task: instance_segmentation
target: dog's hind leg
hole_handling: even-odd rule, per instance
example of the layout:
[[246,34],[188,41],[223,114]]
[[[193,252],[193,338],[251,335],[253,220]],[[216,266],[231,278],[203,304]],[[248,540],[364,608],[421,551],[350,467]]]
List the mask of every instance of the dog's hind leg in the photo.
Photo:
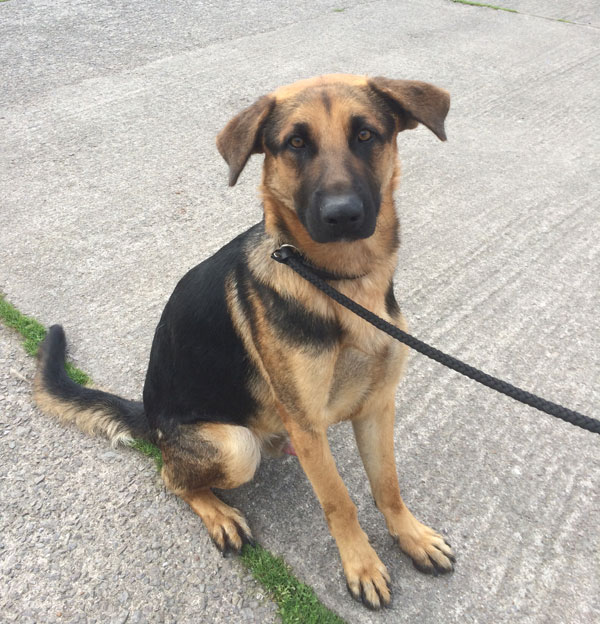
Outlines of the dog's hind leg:
[[252,479],[260,461],[260,444],[256,436],[246,427],[215,423],[205,423],[190,425],[182,425],[159,442],[163,457],[162,477],[168,488],[185,500],[201,518],[217,548],[225,554],[229,551],[239,552],[245,542],[252,542],[251,531],[241,513],[223,502],[212,492],[211,488],[232,489]]

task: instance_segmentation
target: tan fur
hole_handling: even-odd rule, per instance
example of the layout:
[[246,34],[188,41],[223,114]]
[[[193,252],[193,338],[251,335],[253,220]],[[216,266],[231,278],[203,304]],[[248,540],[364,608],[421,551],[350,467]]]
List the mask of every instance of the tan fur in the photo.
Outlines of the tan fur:
[[279,100],[285,100],[311,88],[339,84],[351,87],[355,86],[358,87],[367,85],[367,77],[349,74],[326,74],[298,81],[292,84],[281,86],[272,93]]
[[[325,513],[332,534],[338,546],[349,587],[356,597],[363,591],[372,607],[389,603],[388,574],[358,523],[356,509],[335,467],[325,435],[328,425],[351,418],[358,444],[378,507],[382,511],[391,534],[422,570],[433,570],[432,559],[441,571],[452,570],[453,553],[441,536],[416,520],[403,503],[397,479],[393,447],[394,395],[403,367],[407,349],[321,293],[287,267],[273,264],[270,255],[280,243],[293,243],[315,265],[336,273],[362,275],[359,279],[336,281],[335,288],[385,319],[404,329],[404,321],[400,313],[389,316],[384,299],[397,263],[398,223],[392,198],[400,172],[395,139],[378,150],[376,174],[380,183],[381,205],[374,234],[368,238],[347,243],[315,243],[299,220],[292,200],[299,187],[295,169],[288,153],[275,156],[263,147],[265,154],[261,189],[265,214],[265,229],[272,236],[250,251],[248,261],[254,276],[284,297],[289,297],[322,318],[338,320],[345,336],[337,347],[316,351],[282,345],[275,328],[271,327],[259,296],[251,294],[249,298],[257,322],[252,335],[233,296],[230,307],[253,360],[269,381],[273,399],[262,403],[263,409],[251,426],[262,437],[286,430]],[[348,158],[347,137],[350,115],[361,115],[377,130],[378,121],[361,97],[352,97],[352,87],[364,87],[368,81],[363,77],[337,75],[320,77],[278,89],[270,97],[277,107],[286,111],[285,123],[279,127],[281,141],[299,121],[308,125],[319,148],[319,160],[309,166],[322,168],[331,184],[348,184],[341,163]],[[449,103],[447,93],[422,83],[376,79],[373,86],[404,107],[397,120],[397,131],[416,127],[418,119],[444,140],[443,120]],[[286,231],[292,240],[281,235]]]
[[260,462],[261,450],[261,441],[250,429],[240,426],[216,423],[205,423],[182,427],[182,434],[177,446],[160,445],[164,461],[161,475],[167,487],[187,502],[203,521],[212,539],[220,550],[233,549],[239,551],[246,540],[251,539],[251,532],[243,516],[235,509],[218,499],[209,488],[232,489],[252,479]]
[[230,545],[237,550],[241,549],[243,542],[243,535],[250,536],[250,530],[244,518],[238,510],[226,504],[216,497],[209,489],[190,493],[184,493],[180,495],[200,517],[203,521],[211,537],[219,549],[223,551]]
[[[350,418],[371,385],[370,380],[378,376],[381,367],[401,369],[405,348],[394,342],[386,335],[321,293],[287,267],[273,263],[269,256],[276,247],[268,242],[251,250],[250,261],[254,273],[280,294],[289,296],[325,318],[336,318],[346,330],[346,338],[340,349],[317,354],[301,350],[292,350],[281,345],[274,331],[266,322],[260,325],[260,345],[250,336],[247,328],[241,333],[255,362],[268,378],[275,373],[280,379],[271,380],[273,401],[277,395],[276,385],[295,388],[299,396],[303,414],[315,414],[315,427],[325,426]],[[343,280],[335,284],[337,289],[390,322],[404,326],[402,317],[391,318],[385,308],[382,294],[389,283],[395,262],[382,257],[380,265],[360,280]],[[256,429],[266,429],[268,420],[274,432],[282,430],[281,421],[273,416],[275,409],[270,406],[257,421]],[[260,301],[254,299],[258,318],[264,318]],[[356,368],[348,363],[361,359],[361,374],[356,374]],[[241,312],[233,304],[234,318],[240,318]],[[394,375],[393,392],[400,376]],[[336,390],[345,387],[348,391],[342,394]],[[331,389],[338,396],[332,401]],[[238,327],[247,327],[242,320]],[[385,363],[380,362],[383,354]],[[285,360],[285,368],[280,364]]]
[[325,428],[318,432],[310,433],[297,426],[293,418],[288,415],[284,407],[280,405],[280,413],[286,425],[302,466],[313,487],[325,514],[330,531],[337,544],[348,585],[355,595],[360,596],[362,585],[365,589],[369,601],[374,605],[380,605],[379,594],[383,605],[388,604],[391,597],[388,586],[389,576],[386,568],[370,545],[367,537],[358,522],[357,511],[337,470],[328,443]]
[[227,489],[237,487],[252,479],[260,462],[260,442],[251,430],[242,426],[212,423],[208,423],[202,426],[202,434],[219,449],[221,464],[226,468],[227,484],[219,486]]
[[209,486],[225,489],[235,488],[252,479],[260,462],[260,441],[250,429],[241,426],[217,423],[182,425],[176,444],[159,441],[164,461],[162,476],[167,486],[177,494],[185,498]]
[[130,445],[133,441],[133,437],[129,429],[115,420],[110,410],[94,409],[82,409],[76,405],[59,399],[48,393],[44,386],[38,369],[34,382],[34,392],[33,397],[35,402],[41,410],[58,418],[62,423],[74,425],[88,435],[100,435],[106,437],[115,448],[118,444]]

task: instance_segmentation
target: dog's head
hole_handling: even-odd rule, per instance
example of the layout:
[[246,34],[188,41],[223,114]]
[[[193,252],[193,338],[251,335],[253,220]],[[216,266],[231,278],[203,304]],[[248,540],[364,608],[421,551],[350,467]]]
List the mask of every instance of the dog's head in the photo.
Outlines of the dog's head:
[[230,168],[229,184],[234,186],[250,155],[264,152],[263,193],[270,209],[278,214],[265,216],[296,231],[300,226],[315,243],[346,242],[369,238],[375,231],[383,195],[392,193],[396,169],[396,138],[398,133],[422,123],[441,140],[445,140],[444,121],[449,108],[449,94],[442,89],[422,82],[334,74],[302,81],[281,88],[259,100],[232,119],[217,137],[217,147]]

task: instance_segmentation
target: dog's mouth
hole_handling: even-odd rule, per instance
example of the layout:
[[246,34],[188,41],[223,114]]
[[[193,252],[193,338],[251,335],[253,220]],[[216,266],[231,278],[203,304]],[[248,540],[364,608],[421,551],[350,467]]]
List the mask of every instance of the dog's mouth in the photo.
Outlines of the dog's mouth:
[[342,243],[349,243],[369,238],[374,233],[375,227],[367,231],[352,233],[341,234],[337,232],[325,232],[321,231],[313,232],[307,229],[313,241],[324,244],[337,242]]

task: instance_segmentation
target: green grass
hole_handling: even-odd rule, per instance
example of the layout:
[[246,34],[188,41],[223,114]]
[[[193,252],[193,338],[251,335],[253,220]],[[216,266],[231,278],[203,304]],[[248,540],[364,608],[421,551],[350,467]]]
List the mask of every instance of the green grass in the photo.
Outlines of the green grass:
[[24,339],[23,345],[26,351],[30,355],[35,355],[39,344],[44,338],[46,334],[46,329],[39,323],[35,320],[22,314],[6,300],[4,296],[0,294],[0,317],[6,325],[16,330]]
[[507,12],[518,13],[517,10],[484,3],[475,2],[470,0],[451,0],[452,2],[457,3],[473,6],[489,8],[495,10],[505,11]]
[[130,445],[135,449],[154,460],[157,469],[160,473],[163,464],[162,455],[159,449],[153,444],[147,441],[139,439],[137,439]]
[[[265,588],[279,607],[278,611],[284,624],[344,624],[343,620],[320,603],[313,590],[294,577],[290,569],[281,558],[276,557],[260,546],[253,547],[246,545],[241,556],[242,563]],[[40,343],[46,335],[46,329],[36,320],[26,316],[6,300],[4,295],[0,294],[0,320],[18,332],[24,339],[24,348],[28,354],[34,356]],[[131,447],[153,459],[159,471],[162,466],[162,457],[160,451],[155,445],[143,440],[135,440]],[[65,368],[70,378],[82,385],[89,385],[93,382],[88,375],[67,362]]]
[[[489,8],[495,10],[508,12],[515,13],[520,13],[519,11],[514,9],[502,7],[495,5],[484,3],[475,2],[470,0],[449,0],[452,2],[467,5],[479,7]],[[561,18],[557,18],[549,17],[544,16],[535,14],[526,14],[533,17],[537,17],[548,20],[571,24],[576,24],[576,22]]]
[[[0,295],[0,317],[6,325],[16,330],[24,339],[23,344],[25,351],[30,355],[35,356],[39,345],[46,335],[46,330],[39,322],[23,314],[7,301],[3,295]],[[84,385],[89,385],[91,381],[90,377],[85,373],[68,362],[65,366],[68,375],[77,383]]]
[[251,571],[253,575],[269,592],[279,607],[279,614],[284,624],[344,624],[343,620],[320,603],[313,590],[293,576],[289,567],[282,559],[273,555],[260,546],[253,547],[245,545],[241,557],[242,563]]
[[[16,330],[24,339],[23,344],[25,351],[32,356],[36,355],[39,345],[45,337],[47,332],[44,326],[34,319],[23,314],[6,300],[5,296],[0,293],[0,318],[7,326]],[[142,440],[135,440],[132,447],[151,458],[155,461],[158,471],[162,466],[162,457],[159,449],[149,442]],[[78,384],[88,386],[92,384],[92,380],[86,373],[72,365],[70,362],[65,362],[65,369],[69,377]]]

